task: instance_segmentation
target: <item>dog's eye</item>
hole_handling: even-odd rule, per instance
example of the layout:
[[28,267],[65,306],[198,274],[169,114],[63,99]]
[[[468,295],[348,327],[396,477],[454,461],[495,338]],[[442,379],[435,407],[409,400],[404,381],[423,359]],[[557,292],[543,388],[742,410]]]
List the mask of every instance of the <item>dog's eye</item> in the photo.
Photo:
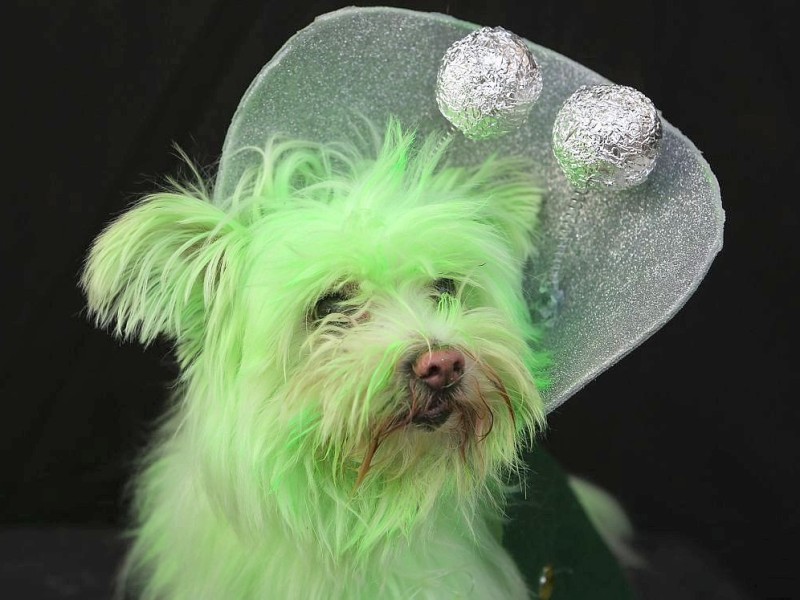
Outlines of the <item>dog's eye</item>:
[[439,295],[447,294],[455,297],[457,291],[456,284],[454,280],[449,278],[441,278],[434,281],[433,286],[436,291]]
[[335,313],[350,314],[354,312],[355,307],[347,303],[351,296],[346,290],[340,290],[323,295],[315,304],[310,314],[310,321],[319,321],[330,315]]

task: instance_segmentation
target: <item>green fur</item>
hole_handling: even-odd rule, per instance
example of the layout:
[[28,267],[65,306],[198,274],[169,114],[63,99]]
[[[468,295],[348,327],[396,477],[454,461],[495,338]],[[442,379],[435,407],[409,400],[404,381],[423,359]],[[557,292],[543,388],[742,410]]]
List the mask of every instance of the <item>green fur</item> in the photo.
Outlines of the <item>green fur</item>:
[[[420,141],[391,122],[374,155],[349,147],[275,140],[261,150],[261,167],[246,174],[223,206],[212,205],[202,182],[149,196],[109,226],[91,249],[82,282],[97,322],[123,337],[148,343],[161,334],[174,340],[182,371],[177,397],[136,481],[134,543],[125,580],[144,598],[358,598],[525,597],[524,582],[492,532],[502,512],[508,478],[520,473],[518,451],[545,422],[539,392],[545,360],[521,292],[522,268],[530,256],[540,197],[523,160],[491,159],[472,169],[444,165],[445,141],[437,135]],[[450,432],[405,427],[386,436],[362,482],[358,476],[378,423],[388,421],[407,400],[406,382],[397,365],[441,343],[457,347],[476,360],[470,386],[483,394],[492,416],[491,432],[459,448]],[[320,298],[336,289],[349,291],[348,309],[313,323],[311,309]],[[457,293],[437,293],[431,283],[444,277],[456,281]],[[494,375],[506,386],[511,411],[491,382]]]

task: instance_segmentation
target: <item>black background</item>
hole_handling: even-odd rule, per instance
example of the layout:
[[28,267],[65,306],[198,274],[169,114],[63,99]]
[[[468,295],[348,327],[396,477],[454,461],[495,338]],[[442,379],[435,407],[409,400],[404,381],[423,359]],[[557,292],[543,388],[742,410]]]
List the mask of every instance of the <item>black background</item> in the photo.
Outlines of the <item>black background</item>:
[[[798,254],[796,65],[790,62],[795,32],[788,14],[791,3],[761,2],[740,9],[729,3],[569,0],[404,2],[405,7],[442,12],[486,25],[500,25],[570,57],[615,81],[641,89],[704,153],[720,181],[727,218],[724,248],[703,284],[681,312],[654,337],[551,415],[547,445],[568,469],[597,481],[619,495],[640,531],[681,535],[709,553],[722,569],[758,599],[795,596],[798,525],[798,381],[794,345]],[[86,324],[76,280],[86,248],[105,223],[139,195],[152,189],[154,178],[177,171],[173,140],[204,165],[215,161],[238,100],[255,74],[292,33],[309,24],[314,16],[345,5],[334,2],[117,1],[45,2],[29,1],[6,4],[2,95],[4,102],[3,278],[4,321],[0,426],[0,524],[38,523],[115,524],[123,518],[122,489],[129,467],[164,399],[166,384],[175,375],[167,346],[122,345]]]

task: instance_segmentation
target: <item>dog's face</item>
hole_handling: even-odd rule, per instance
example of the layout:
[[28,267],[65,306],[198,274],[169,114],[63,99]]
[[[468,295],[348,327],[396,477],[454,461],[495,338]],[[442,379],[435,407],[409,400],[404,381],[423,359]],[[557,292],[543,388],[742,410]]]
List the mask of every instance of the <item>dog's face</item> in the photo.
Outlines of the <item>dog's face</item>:
[[435,168],[444,146],[432,139],[412,151],[413,138],[392,125],[377,159],[348,158],[332,149],[286,144],[268,148],[261,171],[248,177],[244,193],[222,210],[185,193],[152,197],[108,228],[92,251],[84,280],[92,307],[103,321],[116,320],[119,333],[138,334],[145,342],[160,332],[177,338],[186,388],[181,420],[197,457],[208,496],[249,530],[264,520],[263,511],[275,512],[299,535],[315,533],[348,523],[348,531],[331,532],[326,541],[333,551],[365,547],[388,531],[408,531],[444,497],[466,512],[501,489],[503,474],[515,468],[519,446],[543,422],[543,407],[532,375],[541,370],[542,357],[531,349],[535,334],[521,290],[522,267],[531,253],[539,196],[518,162],[493,161],[477,169]]
[[475,218],[475,206],[458,201],[407,205],[399,198],[382,198],[368,206],[348,195],[324,206],[294,207],[272,214],[254,235],[246,295],[248,304],[246,368],[263,379],[254,389],[268,389],[269,420],[286,432],[308,431],[303,452],[331,456],[330,466],[347,486],[359,485],[375,478],[392,479],[417,488],[429,477],[465,478],[480,482],[499,464],[512,462],[518,434],[535,420],[538,398],[526,359],[530,359],[526,335],[530,333],[520,293],[520,262],[490,223]]

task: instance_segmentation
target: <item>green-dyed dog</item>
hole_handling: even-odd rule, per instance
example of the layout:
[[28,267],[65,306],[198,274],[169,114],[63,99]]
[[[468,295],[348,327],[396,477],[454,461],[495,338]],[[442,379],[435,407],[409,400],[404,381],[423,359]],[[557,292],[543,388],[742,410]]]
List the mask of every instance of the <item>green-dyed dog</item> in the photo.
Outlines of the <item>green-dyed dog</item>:
[[446,143],[438,136],[419,141],[391,122],[376,157],[366,157],[349,148],[285,141],[268,144],[259,170],[247,174],[225,205],[213,205],[201,184],[149,196],[108,227],[92,248],[82,281],[91,310],[101,325],[114,324],[115,334],[148,343],[161,334],[173,339],[182,370],[178,395],[136,481],[135,540],[124,574],[126,588],[143,597],[171,599],[326,598],[526,598],[527,586],[497,537],[508,485],[520,473],[518,451],[545,422],[537,386],[544,361],[521,289],[522,270],[531,253],[540,195],[521,160],[494,159],[470,169],[442,165]]

